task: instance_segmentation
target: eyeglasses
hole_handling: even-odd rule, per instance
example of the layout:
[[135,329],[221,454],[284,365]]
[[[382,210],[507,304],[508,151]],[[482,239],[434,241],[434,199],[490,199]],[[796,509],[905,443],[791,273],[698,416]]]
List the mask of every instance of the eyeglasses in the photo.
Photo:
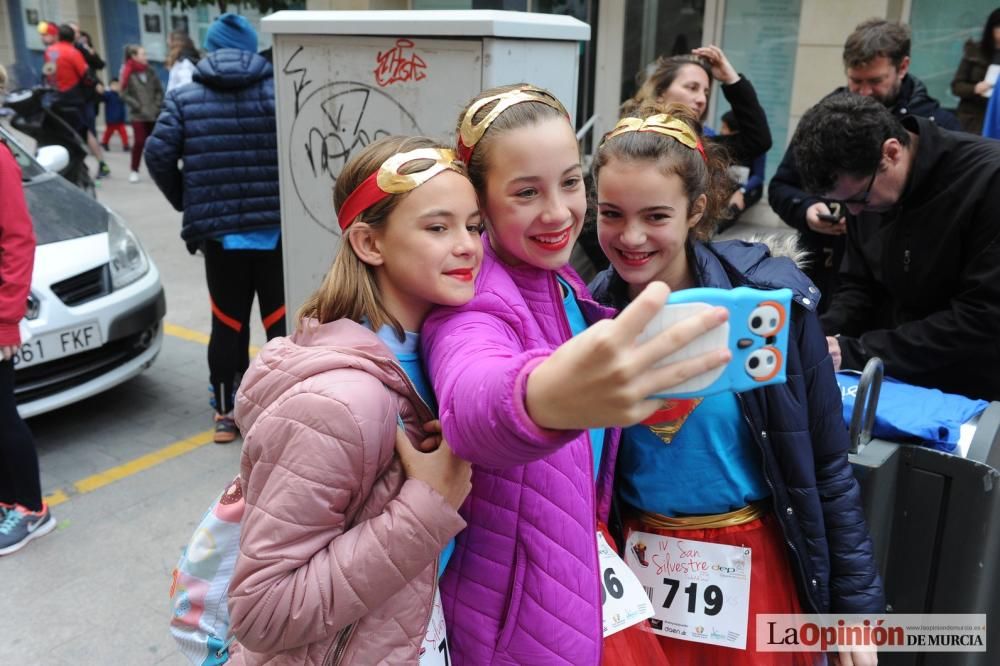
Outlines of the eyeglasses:
[[880,162],[873,173],[864,191],[859,194],[849,198],[839,200],[840,204],[845,207],[849,205],[864,206],[868,204],[869,202],[871,191],[876,178],[879,172]]

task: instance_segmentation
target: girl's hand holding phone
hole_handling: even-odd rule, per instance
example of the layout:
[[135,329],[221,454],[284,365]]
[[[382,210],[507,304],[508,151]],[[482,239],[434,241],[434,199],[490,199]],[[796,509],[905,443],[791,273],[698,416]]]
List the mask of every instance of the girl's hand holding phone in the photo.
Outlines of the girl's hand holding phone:
[[541,427],[552,429],[578,429],[634,425],[662,407],[664,401],[647,397],[655,394],[668,392],[671,387],[727,363],[731,358],[730,350],[716,350],[658,368],[655,364],[728,319],[726,308],[715,307],[677,323],[639,345],[636,340],[649,322],[661,311],[671,290],[664,282],[652,282],[613,320],[602,320],[562,345],[530,373],[526,388],[526,408],[533,421]]

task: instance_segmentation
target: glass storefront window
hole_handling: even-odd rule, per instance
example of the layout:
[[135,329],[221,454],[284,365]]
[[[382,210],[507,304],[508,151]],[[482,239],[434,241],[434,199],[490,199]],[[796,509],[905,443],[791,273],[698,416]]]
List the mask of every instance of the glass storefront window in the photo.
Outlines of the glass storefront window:
[[[774,145],[767,155],[766,179],[770,179],[782,159],[787,142],[792,88],[795,67],[801,8],[801,0],[745,0],[738,3],[732,2],[726,5],[721,46],[734,67],[752,82],[761,104],[766,111]],[[720,92],[716,92],[715,112],[709,124],[715,128],[719,128],[719,118],[730,108]]]
[[964,42],[970,38],[977,41],[981,38],[983,28],[989,15],[996,7],[996,0],[965,0],[960,3],[942,3],[937,0],[912,0],[910,23],[912,31],[911,61],[910,72],[924,82],[931,96],[935,98],[946,108],[955,108],[959,99],[951,94],[950,84],[961,60]]
[[705,0],[627,0],[624,32],[621,99],[625,100],[634,95],[649,66],[661,55],[667,56],[688,53],[691,49],[701,45],[705,10]]

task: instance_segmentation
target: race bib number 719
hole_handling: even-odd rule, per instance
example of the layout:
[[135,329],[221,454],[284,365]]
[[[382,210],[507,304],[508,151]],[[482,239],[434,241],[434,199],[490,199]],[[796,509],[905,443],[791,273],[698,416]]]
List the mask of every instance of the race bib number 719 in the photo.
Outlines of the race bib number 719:
[[654,633],[679,639],[740,649],[746,649],[750,586],[751,548],[681,539],[635,531],[629,534],[626,544],[626,562],[641,582],[652,604],[655,615],[650,623]]

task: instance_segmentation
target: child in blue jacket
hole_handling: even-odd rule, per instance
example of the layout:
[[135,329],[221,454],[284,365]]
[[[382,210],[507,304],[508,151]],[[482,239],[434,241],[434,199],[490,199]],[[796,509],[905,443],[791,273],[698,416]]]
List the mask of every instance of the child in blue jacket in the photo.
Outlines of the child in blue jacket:
[[125,106],[120,96],[119,80],[115,78],[110,80],[109,89],[103,91],[102,98],[105,108],[105,118],[106,126],[101,143],[104,150],[109,150],[109,141],[113,134],[117,132],[121,139],[125,152],[131,151],[125,124],[126,118]]

